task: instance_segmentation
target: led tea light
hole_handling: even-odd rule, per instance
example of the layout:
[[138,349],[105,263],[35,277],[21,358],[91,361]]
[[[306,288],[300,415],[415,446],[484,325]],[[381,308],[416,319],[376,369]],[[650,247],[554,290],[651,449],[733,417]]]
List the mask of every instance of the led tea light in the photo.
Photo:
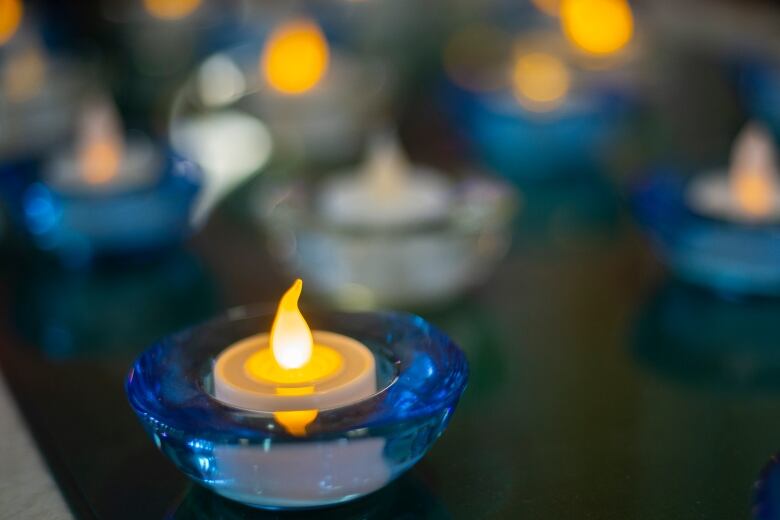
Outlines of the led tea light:
[[418,167],[410,163],[394,138],[383,136],[376,139],[372,145],[366,162],[356,175],[343,175],[328,182],[320,191],[318,203],[323,218],[338,225],[379,228],[383,227],[412,225],[445,219],[450,211],[452,192],[451,182],[435,170]]
[[75,144],[60,150],[42,167],[41,180],[27,187],[21,199],[24,222],[31,237],[41,249],[56,253],[65,264],[74,267],[86,266],[100,256],[123,256],[163,249],[184,237],[190,228],[190,212],[200,185],[200,172],[192,163],[172,154],[166,154],[149,140],[140,136],[124,137],[115,111],[108,101],[99,99],[85,107]]
[[[270,333],[249,337],[230,346],[218,357],[214,366],[214,396],[228,405],[260,413],[270,414],[290,434],[297,437],[306,436],[307,427],[316,420],[319,410],[341,407],[363,400],[377,392],[377,381],[374,356],[366,346],[351,338],[327,331],[311,331],[297,306],[302,287],[302,280],[297,280],[281,299]],[[252,500],[252,493],[259,491],[267,496],[266,505],[288,506],[297,501],[339,501],[345,487],[351,487],[353,493],[365,494],[382,487],[389,479],[389,469],[381,457],[385,442],[380,439],[367,439],[345,445],[342,441],[321,442],[280,447],[270,453],[240,446],[220,449],[216,454],[217,464],[234,474],[250,473],[241,478],[252,485],[233,496],[243,501]],[[323,466],[328,468],[329,478],[326,486],[321,482]],[[355,466],[362,468],[362,475],[358,482],[352,477]],[[273,496],[286,497],[273,503]]]
[[382,135],[373,142],[364,164],[353,170],[337,173],[317,184],[281,187],[279,191],[264,191],[258,206],[271,238],[271,250],[291,272],[304,274],[314,291],[347,307],[408,306],[428,305],[445,302],[478,283],[504,254],[509,242],[508,225],[514,211],[514,194],[506,185],[484,176],[472,175],[462,179],[448,178],[443,172],[411,163],[405,156],[394,138]]
[[294,18],[277,24],[269,31],[255,60],[244,64],[248,80],[253,86],[253,91],[241,103],[267,123],[280,147],[285,152],[318,163],[336,163],[357,155],[363,142],[372,113],[381,101],[380,91],[385,81],[383,70],[361,61],[346,50],[334,48],[328,41],[320,26],[310,18]]
[[777,178],[776,147],[767,131],[757,123],[749,123],[738,136],[732,151],[730,164],[727,170],[699,174],[686,183],[674,176],[656,175],[640,188],[636,200],[639,215],[656,239],[662,253],[679,276],[725,293],[771,295],[780,294],[780,271],[777,260],[780,256],[777,229],[780,222],[780,189]]
[[230,347],[217,359],[214,369],[214,392],[217,399],[231,405],[259,412],[273,413],[278,421],[293,435],[303,435],[307,425],[315,419],[318,409],[342,406],[368,397],[376,391],[376,374],[373,354],[363,345],[348,337],[324,331],[311,331],[298,308],[298,301],[302,288],[302,280],[297,280],[281,299],[270,334],[263,334],[248,338]]
[[223,496],[257,507],[278,509],[309,508],[345,502],[381,488],[418,461],[445,428],[466,382],[467,367],[464,355],[445,336],[416,316],[385,312],[352,314],[306,312],[322,328],[311,331],[297,305],[302,286],[300,279],[285,293],[273,315],[241,307],[218,319],[162,341],[140,356],[127,379],[127,391],[130,403],[156,443],[186,475]]
[[72,194],[91,195],[137,189],[154,183],[160,175],[160,166],[161,158],[150,142],[140,139],[126,140],[120,127],[118,117],[112,105],[102,99],[86,107],[83,113],[75,147],[64,151],[55,157],[44,172],[45,182],[59,192]]
[[756,123],[751,123],[742,130],[733,147],[728,173],[718,172],[698,176],[693,179],[687,193],[688,203],[693,210],[714,218],[756,224],[771,222],[780,219],[780,186],[778,176],[775,146],[767,130]]
[[[628,85],[601,70],[590,71],[559,35],[551,33],[535,33],[513,40],[507,35],[494,34],[485,43],[480,34],[490,35],[498,31],[481,28],[478,33],[473,30],[454,35],[447,47],[450,102],[447,106],[474,142],[480,157],[501,174],[516,180],[536,179],[586,174],[598,169],[603,144],[614,134],[629,107]],[[456,65],[451,49],[465,47],[464,38],[473,40],[473,45],[485,45],[486,63],[473,60]]]

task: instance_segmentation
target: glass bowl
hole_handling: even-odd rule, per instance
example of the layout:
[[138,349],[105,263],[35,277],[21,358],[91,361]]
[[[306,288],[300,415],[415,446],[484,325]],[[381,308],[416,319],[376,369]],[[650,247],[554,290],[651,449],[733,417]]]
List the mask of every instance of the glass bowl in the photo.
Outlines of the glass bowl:
[[101,194],[65,193],[44,182],[34,182],[23,192],[22,218],[27,231],[36,246],[41,250],[53,253],[68,267],[78,267],[90,264],[96,259],[110,257],[123,257],[160,250],[182,241],[191,231],[191,213],[200,189],[202,177],[200,169],[192,162],[170,151],[165,157],[159,179],[151,184],[131,189]]
[[327,222],[315,209],[316,183],[300,183],[267,190],[258,204],[259,218],[266,228],[270,252],[291,273],[307,280],[309,288],[322,297],[349,308],[375,308],[379,307],[416,308],[444,303],[476,286],[486,278],[507,252],[511,241],[511,224],[516,208],[515,192],[507,185],[486,177],[474,175],[461,181],[453,187],[453,203],[447,216],[439,220],[406,226],[358,227]]
[[232,407],[214,399],[211,375],[214,360],[226,347],[257,332],[270,329],[275,309],[270,307],[238,308],[229,311],[226,315],[159,341],[138,358],[127,377],[126,389],[130,404],[157,446],[188,477],[223,496],[258,508],[312,508],[349,501],[382,488],[417,462],[443,432],[466,385],[469,368],[464,354],[451,340],[418,316],[390,312],[368,313],[306,312],[312,329],[333,331],[359,340],[372,351],[377,362],[377,392],[364,400],[337,408],[320,410],[315,421],[307,427],[305,436],[293,436],[274,420],[273,413],[260,413]]
[[660,172],[647,179],[637,190],[634,199],[635,211],[640,222],[647,231],[657,251],[677,276],[694,284],[705,287],[727,296],[780,296],[780,227],[777,223],[756,225],[718,220],[699,215],[689,210],[685,196],[688,181],[672,172]]

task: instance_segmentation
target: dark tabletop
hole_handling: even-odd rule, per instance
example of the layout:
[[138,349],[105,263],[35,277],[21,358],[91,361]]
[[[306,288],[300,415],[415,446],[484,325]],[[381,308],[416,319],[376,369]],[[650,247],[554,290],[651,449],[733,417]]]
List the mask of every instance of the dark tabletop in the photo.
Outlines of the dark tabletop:
[[[329,518],[512,518],[641,519],[750,518],[755,482],[780,443],[780,378],[773,377],[780,360],[775,351],[777,303],[725,300],[670,280],[654,260],[647,245],[619,205],[608,215],[578,211],[576,197],[532,215],[520,212],[512,252],[487,283],[467,297],[444,308],[419,311],[454,337],[467,353],[471,366],[471,381],[448,429],[430,452],[412,471],[384,490],[346,506],[317,513]],[[69,503],[80,518],[112,519],[309,517],[317,514],[284,515],[258,512],[230,503],[188,482],[148,439],[126,402],[122,384],[132,359],[154,339],[238,304],[275,300],[289,282],[267,258],[259,232],[233,214],[222,211],[183,249],[151,264],[87,274],[65,274],[46,262],[11,262],[3,270],[0,355],[3,371]]]

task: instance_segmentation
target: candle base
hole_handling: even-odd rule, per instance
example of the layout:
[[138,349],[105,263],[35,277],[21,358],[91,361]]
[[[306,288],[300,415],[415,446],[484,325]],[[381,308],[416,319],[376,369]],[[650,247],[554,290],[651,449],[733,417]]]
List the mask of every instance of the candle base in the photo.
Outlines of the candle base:
[[641,186],[634,197],[634,203],[637,216],[649,234],[657,251],[679,278],[728,296],[780,296],[780,223],[755,224],[732,222],[704,217],[691,211],[686,202],[686,181],[679,175],[660,174],[652,177]]
[[223,496],[257,508],[288,509],[321,507],[349,501],[382,488],[416,463],[443,432],[464,389],[468,370],[464,354],[444,335],[416,316],[392,313],[306,313],[311,326],[347,336],[366,345],[375,357],[378,392],[356,403],[318,411],[316,419],[306,427],[305,435],[291,433],[270,414],[231,407],[213,397],[212,365],[224,348],[271,326],[274,310],[238,308],[223,317],[166,339],[151,347],[134,364],[126,384],[129,402],[158,447],[187,476]]

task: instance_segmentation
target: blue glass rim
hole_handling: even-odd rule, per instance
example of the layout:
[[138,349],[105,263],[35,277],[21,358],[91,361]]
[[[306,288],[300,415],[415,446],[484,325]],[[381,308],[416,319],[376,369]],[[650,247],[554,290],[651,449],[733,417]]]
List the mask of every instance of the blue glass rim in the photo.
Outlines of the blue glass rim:
[[[233,407],[215,399],[207,384],[215,357],[231,344],[253,333],[268,330],[275,311],[275,305],[253,305],[235,308],[211,320],[159,340],[137,358],[128,374],[125,387],[130,405],[145,425],[171,434],[195,432],[213,442],[233,442],[238,438],[251,443],[272,439],[307,442],[341,437],[348,431],[359,437],[379,435],[396,430],[401,424],[436,418],[453,410],[465,388],[468,377],[468,363],[464,354],[446,335],[417,315],[392,311],[356,313],[306,310],[307,320],[312,328],[348,335],[366,344],[374,354],[390,360],[395,369],[395,378],[370,397],[342,407],[321,410],[304,438],[294,437],[277,426],[271,413],[260,413]],[[404,344],[405,352],[396,351],[391,345]],[[420,388],[399,384],[403,379]]]

